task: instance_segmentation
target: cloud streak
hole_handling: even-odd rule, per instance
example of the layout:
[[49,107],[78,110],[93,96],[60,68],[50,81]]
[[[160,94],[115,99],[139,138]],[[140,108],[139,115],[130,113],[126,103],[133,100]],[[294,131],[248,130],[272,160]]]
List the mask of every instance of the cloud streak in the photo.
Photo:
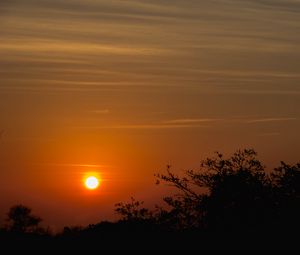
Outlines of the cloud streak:
[[143,130],[143,129],[147,130],[172,129],[202,128],[221,127],[225,124],[231,123],[232,124],[262,124],[266,123],[279,122],[296,121],[298,118],[285,117],[277,118],[279,117],[258,118],[241,117],[237,118],[195,118],[179,119],[167,120],[156,123],[152,123],[124,124],[113,125],[81,126],[75,126],[72,128],[81,129],[113,129],[111,130],[118,129],[132,129]]
[[279,122],[290,121],[294,121],[298,119],[296,118],[262,118],[258,119],[254,119],[248,120],[245,122],[250,124],[253,123],[259,123],[274,122]]
[[106,125],[100,126],[76,126],[72,128],[81,129],[118,129],[131,130],[129,129],[138,130],[150,130],[177,129],[196,128],[207,128],[210,126],[206,125],[177,124],[151,124],[131,124],[127,125],[121,124],[123,125],[118,125],[104,126]]
[[201,118],[199,118],[191,119],[193,118],[189,118],[185,119],[177,119],[164,121],[164,123],[169,124],[190,124],[197,123],[210,122],[214,122],[222,120],[220,119]]
[[67,163],[53,163],[51,164],[45,164],[48,165],[55,166],[72,167],[89,168],[97,168],[110,167],[112,167],[108,165],[94,164],[83,164]]

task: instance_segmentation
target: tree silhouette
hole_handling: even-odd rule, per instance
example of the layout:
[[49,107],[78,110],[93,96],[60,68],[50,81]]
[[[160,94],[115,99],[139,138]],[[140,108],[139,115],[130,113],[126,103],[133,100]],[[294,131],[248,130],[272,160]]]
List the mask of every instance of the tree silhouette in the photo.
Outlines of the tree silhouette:
[[300,227],[300,221],[299,217],[300,213],[300,163],[293,166],[287,164],[281,161],[281,166],[275,168],[271,175],[272,179],[272,183],[274,188],[273,193],[274,191],[276,202],[277,220],[277,224],[280,227],[291,229],[296,229]]
[[116,211],[122,216],[121,220],[130,223],[145,222],[153,224],[157,229],[180,231],[184,230],[219,231],[251,231],[256,230],[271,231],[275,229],[300,227],[300,164],[291,166],[282,162],[281,166],[270,172],[266,171],[262,163],[258,160],[256,152],[251,148],[237,151],[228,158],[217,152],[215,157],[205,159],[201,161],[200,169],[186,171],[182,177],[174,174],[168,165],[166,174],[156,174],[158,185],[162,182],[175,188],[177,192],[173,195],[163,198],[168,207],[157,207],[152,211],[142,207],[143,202],[133,200],[129,203],[118,203]]
[[159,181],[163,181],[177,189],[178,193],[173,196],[166,197],[164,200],[172,209],[166,212],[167,219],[175,223],[178,229],[189,229],[193,228],[200,229],[219,230],[262,229],[270,227],[278,217],[279,209],[281,210],[286,207],[286,203],[291,203],[290,208],[299,208],[299,205],[294,201],[300,201],[300,179],[299,164],[293,167],[284,164],[279,168],[270,176],[266,174],[265,168],[257,158],[256,152],[252,149],[247,149],[243,150],[239,150],[226,160],[221,153],[216,153],[216,157],[203,160],[198,171],[192,170],[186,171],[184,177],[180,177],[172,173],[169,166],[166,174],[157,174]]
[[21,205],[16,205],[12,207],[11,207],[8,213],[8,217],[7,221],[9,222],[9,230],[14,232],[23,233],[34,232],[35,230],[39,231],[38,224],[43,220],[39,217],[35,216],[31,214],[31,209],[25,206]]

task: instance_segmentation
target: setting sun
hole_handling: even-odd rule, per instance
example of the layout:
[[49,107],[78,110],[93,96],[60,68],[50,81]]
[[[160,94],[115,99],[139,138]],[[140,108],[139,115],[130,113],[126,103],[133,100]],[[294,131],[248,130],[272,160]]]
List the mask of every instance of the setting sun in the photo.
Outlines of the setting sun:
[[85,183],[86,188],[91,189],[91,190],[96,189],[99,185],[99,180],[94,176],[88,176],[90,177],[86,178]]

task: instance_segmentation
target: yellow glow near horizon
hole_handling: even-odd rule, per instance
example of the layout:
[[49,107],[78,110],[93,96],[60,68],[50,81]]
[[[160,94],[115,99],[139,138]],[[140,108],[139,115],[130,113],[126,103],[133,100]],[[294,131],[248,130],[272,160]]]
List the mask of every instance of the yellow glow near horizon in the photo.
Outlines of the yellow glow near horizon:
[[85,184],[86,188],[91,189],[89,190],[93,190],[99,187],[99,179],[94,176],[90,176],[85,179]]

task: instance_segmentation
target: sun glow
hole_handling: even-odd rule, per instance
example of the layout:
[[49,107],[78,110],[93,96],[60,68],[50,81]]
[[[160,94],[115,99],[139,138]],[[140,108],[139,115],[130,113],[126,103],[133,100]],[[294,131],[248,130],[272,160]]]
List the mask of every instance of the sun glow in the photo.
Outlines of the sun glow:
[[85,180],[85,184],[86,188],[91,189],[89,190],[93,190],[97,188],[98,188],[99,184],[99,179],[97,177],[93,176],[88,176]]

